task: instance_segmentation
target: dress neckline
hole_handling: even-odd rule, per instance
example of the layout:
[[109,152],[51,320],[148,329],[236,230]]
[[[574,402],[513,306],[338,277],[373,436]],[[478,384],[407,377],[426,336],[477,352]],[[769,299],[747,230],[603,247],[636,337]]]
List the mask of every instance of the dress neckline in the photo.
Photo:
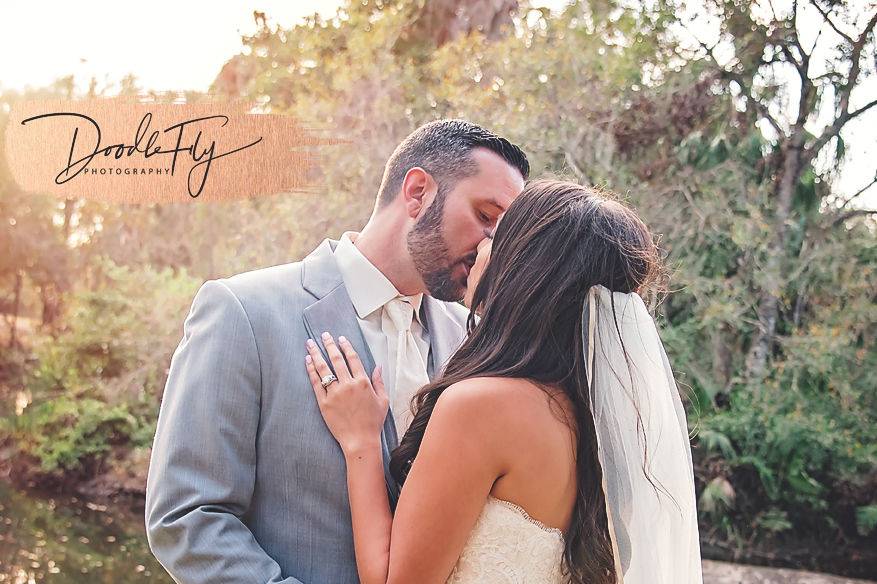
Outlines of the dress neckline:
[[492,500],[509,508],[518,512],[524,519],[538,527],[544,531],[558,536],[561,541],[565,541],[563,530],[558,528],[549,526],[529,515],[527,511],[519,505],[510,501],[498,498],[488,493],[488,499]]

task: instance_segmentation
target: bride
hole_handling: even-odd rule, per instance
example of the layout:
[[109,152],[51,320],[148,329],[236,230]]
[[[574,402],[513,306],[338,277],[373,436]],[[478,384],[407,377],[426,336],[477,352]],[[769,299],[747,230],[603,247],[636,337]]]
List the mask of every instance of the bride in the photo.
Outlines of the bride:
[[[470,276],[466,302],[471,311],[468,337],[449,360],[441,376],[420,389],[412,403],[414,419],[391,459],[390,470],[403,487],[394,514],[387,497],[380,436],[390,403],[377,367],[370,378],[347,339],[322,335],[331,366],[312,345],[305,362],[323,417],[345,455],[358,573],[362,583],[533,584],[685,584],[702,583],[691,456],[684,412],[663,346],[640,294],[650,290],[659,272],[659,255],[650,232],[632,210],[597,190],[552,180],[531,182],[508,209],[491,239],[484,242]],[[333,372],[339,378],[324,390],[319,379]]]

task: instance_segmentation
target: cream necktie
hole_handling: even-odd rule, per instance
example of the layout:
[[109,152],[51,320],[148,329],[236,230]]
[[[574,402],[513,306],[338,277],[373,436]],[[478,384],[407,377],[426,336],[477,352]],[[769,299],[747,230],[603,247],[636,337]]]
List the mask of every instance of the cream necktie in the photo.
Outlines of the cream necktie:
[[426,366],[416,342],[411,327],[414,314],[414,309],[407,296],[397,296],[384,305],[381,324],[382,329],[388,340],[388,358],[395,362],[394,383],[389,392],[391,410],[393,414],[399,440],[403,436],[413,418],[410,406],[410,399],[418,389],[429,382]]

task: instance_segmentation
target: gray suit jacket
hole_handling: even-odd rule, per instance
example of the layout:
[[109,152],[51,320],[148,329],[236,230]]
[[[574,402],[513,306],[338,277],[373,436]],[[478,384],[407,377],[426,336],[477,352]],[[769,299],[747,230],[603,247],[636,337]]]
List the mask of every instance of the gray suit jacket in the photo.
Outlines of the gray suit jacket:
[[[320,584],[358,583],[343,454],[321,417],[304,365],[305,341],[326,331],[349,338],[370,374],[375,366],[332,253],[338,241],[326,240],[301,262],[270,267],[204,283],[193,300],[181,340],[173,356],[160,411],[147,482],[146,523],[149,544],[156,557],[177,582]],[[431,378],[463,341],[468,310],[424,295],[424,310],[431,344],[429,370]],[[388,490],[393,505],[399,493],[387,467],[389,452],[398,442],[392,415],[388,415],[382,433]]]

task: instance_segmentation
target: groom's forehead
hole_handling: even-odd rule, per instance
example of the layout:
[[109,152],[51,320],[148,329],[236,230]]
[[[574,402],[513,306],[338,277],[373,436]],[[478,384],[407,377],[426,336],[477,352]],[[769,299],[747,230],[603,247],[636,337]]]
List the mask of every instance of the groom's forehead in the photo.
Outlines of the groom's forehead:
[[498,154],[486,148],[474,148],[470,154],[472,159],[476,162],[478,169],[476,176],[506,183],[513,185],[518,185],[522,186],[524,180],[520,170],[507,160]]
[[481,201],[478,202],[486,205],[496,207],[497,212],[504,212],[519,193],[523,190],[524,180],[519,170],[494,152],[484,149],[476,149],[473,153],[473,158],[478,162],[478,171],[473,175],[463,180],[470,185],[470,193]]

